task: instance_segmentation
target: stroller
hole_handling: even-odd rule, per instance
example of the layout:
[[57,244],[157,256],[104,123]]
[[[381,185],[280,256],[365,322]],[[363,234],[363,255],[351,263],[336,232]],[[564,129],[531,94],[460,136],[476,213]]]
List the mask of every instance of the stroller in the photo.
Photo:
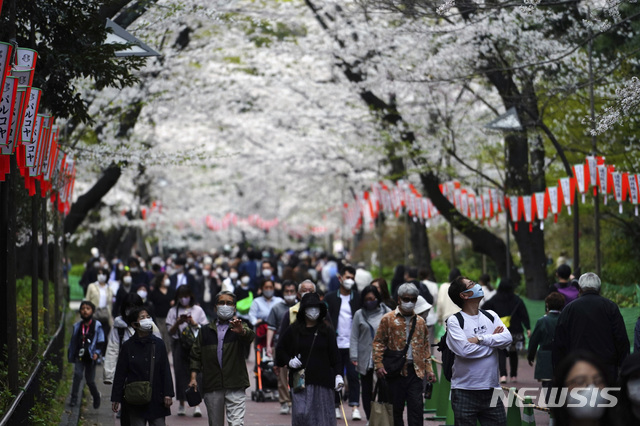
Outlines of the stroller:
[[265,359],[264,351],[266,344],[266,338],[267,324],[263,323],[256,328],[256,340],[255,344],[256,354],[256,360],[254,369],[255,383],[255,391],[251,391],[251,400],[258,402],[264,402],[268,400],[274,401],[278,401],[278,378],[273,369],[274,365],[273,360],[269,358]]

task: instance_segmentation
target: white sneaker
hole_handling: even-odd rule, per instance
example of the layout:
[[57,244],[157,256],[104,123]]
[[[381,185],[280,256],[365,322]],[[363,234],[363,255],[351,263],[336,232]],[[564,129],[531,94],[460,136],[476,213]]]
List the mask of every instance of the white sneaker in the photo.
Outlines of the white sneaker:
[[356,421],[361,420],[361,415],[357,407],[354,407],[353,411],[352,412],[352,420]]
[[193,416],[196,417],[202,417],[202,413],[200,407],[198,406],[196,406],[194,410],[194,412]]
[[178,410],[177,416],[186,416],[185,409],[184,405],[179,405]]
[[336,415],[336,419],[340,419],[342,418],[341,415],[340,408],[336,408],[335,411]]
[[286,403],[282,403],[281,406],[279,413],[283,415],[286,415],[290,413],[290,408],[288,404],[288,403],[284,402]]

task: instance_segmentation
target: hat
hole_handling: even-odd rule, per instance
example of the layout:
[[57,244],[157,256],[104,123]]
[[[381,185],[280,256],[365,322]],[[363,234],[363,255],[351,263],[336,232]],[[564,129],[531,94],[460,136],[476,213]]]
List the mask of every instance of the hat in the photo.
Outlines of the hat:
[[432,305],[427,302],[423,297],[419,295],[417,298],[417,301],[415,306],[414,311],[418,315],[423,313],[432,307]]

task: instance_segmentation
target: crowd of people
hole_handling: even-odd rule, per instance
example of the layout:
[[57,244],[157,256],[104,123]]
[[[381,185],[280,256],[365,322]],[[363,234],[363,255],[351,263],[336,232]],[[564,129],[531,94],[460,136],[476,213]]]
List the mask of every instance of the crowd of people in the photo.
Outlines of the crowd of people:
[[[619,404],[610,409],[568,408],[564,403],[552,410],[561,424],[620,424],[621,419],[640,419],[640,357],[632,354],[619,307],[600,295],[600,278],[590,272],[575,280],[568,265],[559,266],[545,302],[546,312],[532,330],[528,311],[511,280],[502,279],[495,290],[488,275],[478,276],[478,283],[453,268],[447,282],[438,285],[428,271],[398,264],[391,282],[374,276],[361,264],[353,265],[325,254],[305,251],[282,252],[231,249],[212,253],[187,252],[162,258],[105,259],[94,249],[81,281],[85,294],[69,346],[68,359],[75,364],[70,404],[78,404],[79,385],[84,374],[96,409],[100,406],[100,395],[95,384],[96,364],[103,363],[103,383],[112,385],[111,402],[123,425],[163,425],[175,398],[178,416],[201,416],[204,404],[210,425],[244,425],[246,391],[251,385],[246,363],[252,349],[273,368],[280,415],[290,415],[292,425],[333,425],[345,414],[355,421],[370,419],[373,394],[393,405],[393,424],[402,426],[405,411],[409,426],[422,425],[424,397],[434,379],[431,347],[436,344],[438,323],[447,330],[442,342],[454,355],[451,371],[451,402],[456,425],[506,425],[505,409],[500,400],[492,405],[494,391],[504,383],[518,381],[518,361],[528,340],[527,362],[535,366],[535,377],[547,391],[545,403],[555,396],[550,390],[558,387],[600,389],[620,383]],[[202,403],[190,401],[197,392],[202,395]]]

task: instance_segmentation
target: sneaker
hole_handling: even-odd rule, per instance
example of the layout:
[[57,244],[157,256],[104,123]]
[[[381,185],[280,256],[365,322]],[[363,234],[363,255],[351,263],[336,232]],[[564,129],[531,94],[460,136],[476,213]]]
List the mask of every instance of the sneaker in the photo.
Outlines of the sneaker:
[[69,405],[71,407],[73,407],[77,405],[77,399],[75,398],[71,398]]
[[517,383],[517,378],[516,376],[512,376],[510,379],[510,382],[515,383]]
[[335,411],[336,415],[336,419],[340,419],[342,418],[341,415],[340,408],[336,408]]
[[101,404],[101,394],[102,393],[98,392],[98,395],[93,397],[93,408],[98,410]]
[[290,408],[288,404],[288,403],[284,402],[286,403],[282,403],[281,406],[279,413],[283,415],[286,415],[290,413]]
[[356,421],[361,420],[361,415],[357,407],[354,407],[353,411],[352,412],[352,420]]
[[500,379],[500,383],[506,383],[507,381],[507,377],[505,376],[501,376]]
[[193,416],[196,417],[202,417],[202,413],[200,407],[198,406],[196,406],[194,410],[194,412]]
[[178,410],[177,416],[184,416],[186,415],[185,410],[185,406],[183,405],[179,405]]

